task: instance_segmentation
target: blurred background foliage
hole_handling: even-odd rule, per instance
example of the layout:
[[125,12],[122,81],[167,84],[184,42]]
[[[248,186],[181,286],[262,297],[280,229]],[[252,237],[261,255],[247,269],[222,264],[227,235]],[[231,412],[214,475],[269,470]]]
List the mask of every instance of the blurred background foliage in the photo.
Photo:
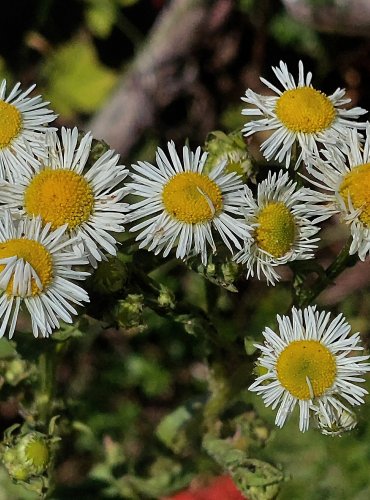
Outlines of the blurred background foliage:
[[[197,412],[207,396],[208,369],[203,360],[207,349],[203,341],[204,324],[192,320],[191,307],[207,312],[218,328],[217,341],[223,348],[232,343],[240,358],[253,351],[253,341],[260,340],[263,327],[274,324],[275,315],[287,312],[290,301],[289,284],[285,281],[273,288],[253,280],[236,282],[237,294],[224,285],[233,281],[223,268],[223,287],[216,284],[221,271],[203,270],[170,259],[149,259],[145,251],[133,251],[133,242],[123,234],[120,256],[107,262],[88,283],[92,301],[79,321],[47,341],[36,341],[20,333],[13,342],[0,341],[0,429],[22,421],[19,411],[27,403],[34,379],[32,360],[50,344],[64,340],[56,382],[57,397],[67,402],[59,408],[64,436],[57,458],[55,499],[156,498],[156,490],[170,493],[186,486],[196,475],[221,473],[218,463],[205,453],[198,454],[200,434]],[[279,0],[217,0],[213,2],[192,2],[208,9],[203,33],[176,70],[187,83],[170,101],[153,110],[153,127],[142,129],[122,161],[128,165],[138,159],[152,161],[156,147],[173,138],[179,144],[203,145],[212,130],[231,132],[242,126],[240,98],[248,86],[260,91],[259,75],[272,78],[271,66],[284,59],[294,74],[299,58],[314,74],[315,86],[330,94],[338,87],[346,87],[354,104],[370,109],[370,38],[340,29],[317,29],[315,22],[302,24]],[[0,74],[12,84],[20,80],[24,86],[34,83],[59,115],[57,126],[77,126],[86,131],[92,118],[100,113],[150,38],[151,31],[172,2],[151,0],[16,0],[2,4],[3,24],[10,28],[0,32]],[[367,500],[370,496],[368,476],[370,453],[369,401],[361,411],[357,430],[336,439],[311,430],[302,436],[293,417],[282,430],[273,430],[274,413],[244,389],[232,403],[243,406],[250,421],[248,450],[257,458],[281,465],[287,475],[279,499]],[[367,262],[347,271],[337,285],[319,298],[319,304],[344,313],[355,331],[360,330],[365,341],[369,339],[370,275]],[[319,257],[324,264],[331,261],[347,234],[328,223],[324,228]],[[0,500],[32,499],[36,496],[11,483],[4,469],[0,469]],[[171,314],[174,301],[190,303],[182,316]],[[306,4],[315,9],[332,5],[334,0],[307,0]],[[250,150],[258,159],[258,143],[251,142]],[[137,275],[126,276],[129,269],[139,269]],[[233,358],[225,361],[232,374]],[[142,278],[149,275],[152,286]]]

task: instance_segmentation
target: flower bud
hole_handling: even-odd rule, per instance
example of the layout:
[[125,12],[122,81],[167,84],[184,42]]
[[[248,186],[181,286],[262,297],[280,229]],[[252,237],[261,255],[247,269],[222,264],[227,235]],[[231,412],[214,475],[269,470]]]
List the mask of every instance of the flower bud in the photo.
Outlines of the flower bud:
[[15,435],[11,429],[10,431],[5,433],[5,438],[2,447],[2,461],[11,478],[16,482],[27,483],[34,482],[38,484],[38,478],[42,485],[45,481],[47,471],[52,459],[52,453],[51,446],[60,438],[48,436],[37,431],[33,431],[22,433]]
[[130,294],[123,300],[118,301],[116,312],[116,316],[119,326],[125,329],[127,333],[132,334],[140,333],[146,329],[146,325],[144,324],[143,313],[144,303],[143,299],[143,295],[139,294]]
[[244,182],[254,174],[253,160],[247,149],[242,133],[232,133],[228,135],[220,131],[213,131],[210,135],[205,147],[206,151],[209,153],[205,167],[205,171],[209,172],[222,162],[226,160],[226,172],[234,172],[241,176],[242,176]]
[[172,290],[161,284],[160,287],[160,291],[158,297],[158,305],[163,308],[170,309],[174,309],[175,305],[175,298],[174,294]]
[[[86,168],[90,168],[98,159],[110,149],[109,145],[104,141],[102,140],[98,140],[94,138],[91,145],[91,149],[87,163]],[[79,134],[79,143],[85,135],[85,131],[80,131]]]
[[17,358],[4,362],[3,373],[5,382],[12,386],[16,386],[20,382],[29,376],[31,371],[31,366],[27,361]]
[[120,290],[123,288],[127,281],[128,275],[128,266],[118,257],[111,257],[106,261],[102,261],[91,277],[88,282],[91,288],[98,293],[103,294],[111,294]]
[[3,463],[11,478],[17,481],[26,481],[31,475],[27,465],[21,464],[19,458],[18,454],[18,450],[14,448],[6,448],[2,455],[2,459]]

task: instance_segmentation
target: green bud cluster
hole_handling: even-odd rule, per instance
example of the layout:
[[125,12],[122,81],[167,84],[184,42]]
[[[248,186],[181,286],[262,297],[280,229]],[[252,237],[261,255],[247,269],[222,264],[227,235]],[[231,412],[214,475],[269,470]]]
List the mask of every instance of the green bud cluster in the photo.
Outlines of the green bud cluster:
[[29,428],[25,423],[21,428],[18,423],[13,425],[4,432],[4,439],[1,445],[1,457],[3,464],[12,480],[16,483],[22,484],[26,488],[36,492],[40,495],[47,490],[49,482],[49,471],[52,467],[55,449],[55,445],[60,439],[56,434],[56,426],[55,424],[57,417],[53,417],[49,424],[48,434],[43,433]]
[[100,262],[98,267],[89,281],[90,288],[100,294],[108,295],[117,292],[123,288],[127,281],[128,277],[128,265],[118,257],[112,257],[107,260]]
[[254,168],[252,156],[249,153],[242,134],[240,133],[232,133],[228,135],[221,131],[215,131],[210,133],[207,141],[205,145],[205,149],[209,153],[205,167],[205,171],[210,171],[212,170],[223,161],[227,160],[226,171],[229,172],[234,172],[242,176],[244,182],[248,179],[254,176]]
[[2,459],[5,467],[9,473],[10,477],[16,481],[28,481],[34,476],[39,476],[44,474],[47,470],[50,460],[51,453],[50,448],[49,437],[37,431],[32,431],[15,439],[13,443],[6,445],[2,455]]
[[144,302],[144,298],[142,294],[128,294],[124,300],[119,300],[116,309],[116,318],[119,326],[124,329],[127,334],[132,335],[139,333],[145,330],[147,326],[144,322],[143,314]]
[[33,370],[31,363],[22,359],[16,357],[12,359],[0,360],[0,374],[1,384],[5,383],[14,386],[18,385],[21,381],[28,378],[31,374]]
[[175,307],[175,296],[172,290],[162,284],[160,284],[160,289],[158,297],[158,304],[161,308],[168,309],[174,309]]

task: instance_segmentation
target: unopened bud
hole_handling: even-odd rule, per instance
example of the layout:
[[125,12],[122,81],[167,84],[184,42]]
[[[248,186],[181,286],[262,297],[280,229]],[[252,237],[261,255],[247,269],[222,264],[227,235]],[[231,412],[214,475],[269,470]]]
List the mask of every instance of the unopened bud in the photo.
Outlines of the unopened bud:
[[37,431],[22,432],[15,434],[14,426],[5,431],[5,437],[2,446],[2,461],[11,478],[15,481],[29,485],[32,483],[36,489],[42,486],[47,480],[47,472],[51,462],[54,445],[60,438],[56,436],[46,435]]
[[221,131],[215,131],[210,133],[209,138],[205,145],[206,150],[209,154],[206,162],[205,169],[208,172],[212,170],[222,162],[226,160],[226,172],[234,172],[241,176],[242,176],[244,182],[254,174],[253,160],[252,157],[249,153],[241,133],[232,133],[228,135]]
[[175,306],[175,297],[173,291],[163,285],[161,285],[159,294],[158,298],[158,302],[159,306],[168,309],[173,309]]
[[145,330],[146,326],[144,323],[143,315],[144,301],[143,295],[139,294],[130,294],[123,300],[118,301],[116,316],[119,326],[125,329],[129,333],[134,334],[139,333]]
[[100,262],[98,267],[88,281],[90,287],[95,291],[101,294],[111,294],[122,289],[126,283],[128,278],[128,266],[117,257],[111,257],[106,261]]
[[29,363],[19,358],[16,358],[9,361],[6,361],[4,367],[4,380],[10,385],[14,386],[24,379],[27,378],[30,373],[30,368]]

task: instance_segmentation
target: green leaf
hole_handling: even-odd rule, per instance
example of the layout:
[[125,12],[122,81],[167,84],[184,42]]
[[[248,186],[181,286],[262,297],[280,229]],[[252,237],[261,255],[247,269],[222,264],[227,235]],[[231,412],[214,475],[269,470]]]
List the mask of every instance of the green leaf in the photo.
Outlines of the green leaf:
[[278,42],[282,46],[294,47],[294,49],[309,54],[314,58],[325,60],[325,52],[318,33],[313,29],[292,19],[287,13],[284,12],[273,17],[270,26],[270,31],[272,35]]
[[17,356],[17,352],[13,343],[5,338],[1,338],[0,341],[0,359],[11,358]]
[[218,439],[208,435],[203,439],[203,446],[206,451],[221,467],[229,472],[239,489],[251,500],[272,500],[276,498],[280,488],[280,484],[284,479],[284,475],[280,470],[268,463],[257,459],[249,458],[244,451],[234,448],[229,441]]
[[79,329],[79,323],[78,320],[76,324],[71,324],[61,323],[60,329],[55,332],[52,337],[53,341],[56,341],[63,342],[71,338],[79,338],[83,336],[83,332]]
[[98,463],[100,464],[95,465],[91,471],[90,470],[89,476],[94,479],[107,482],[109,483],[113,480],[113,476],[110,468],[107,464],[103,463]]
[[114,1],[108,0],[100,0],[92,2],[86,13],[86,20],[87,24],[91,31],[94,35],[100,38],[107,38],[110,34],[113,26],[116,20],[117,14],[117,7]]
[[86,39],[74,39],[57,49],[46,62],[41,76],[47,83],[44,92],[44,97],[52,102],[54,110],[66,117],[72,118],[77,113],[91,113],[99,107],[112,89],[116,81],[116,73],[102,65],[99,61],[95,50],[91,42]]
[[244,340],[244,345],[246,353],[251,356],[252,355],[256,352],[257,348],[255,346],[255,339],[251,337],[247,336]]
[[145,358],[140,355],[132,354],[126,358],[125,362],[126,374],[125,372],[124,384],[129,387],[139,386],[144,393],[149,397],[153,397],[164,393],[170,386],[172,379],[170,372],[158,363],[157,359],[153,359]]
[[173,491],[178,490],[188,485],[193,477],[193,474],[183,470],[183,466],[179,463],[165,457],[159,457],[151,467],[151,476],[147,478],[143,478],[130,475],[125,476],[121,479],[129,483],[133,488],[140,495],[139,498],[161,498],[167,495]]
[[192,400],[181,406],[171,413],[163,418],[156,429],[156,435],[165,445],[175,453],[181,453],[191,446],[192,441],[192,435],[196,429],[199,429],[199,418],[204,401],[203,399],[199,398]]

